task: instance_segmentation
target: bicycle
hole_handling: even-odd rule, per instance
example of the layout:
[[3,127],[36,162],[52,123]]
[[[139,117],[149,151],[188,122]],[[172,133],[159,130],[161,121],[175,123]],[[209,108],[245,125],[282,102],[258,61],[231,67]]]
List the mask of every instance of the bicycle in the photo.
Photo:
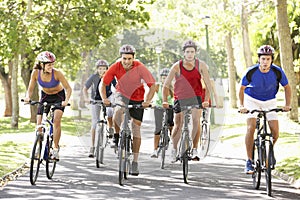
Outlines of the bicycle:
[[[104,154],[104,150],[107,146],[109,143],[109,138],[112,137],[108,134],[104,134],[104,130],[107,130],[106,110],[106,108],[101,100],[91,100],[90,103],[96,105],[100,106],[101,109],[100,118],[97,122],[96,130],[97,136],[97,142],[95,150],[96,163],[96,167],[99,168],[100,168],[100,164],[103,164]],[[102,118],[101,116],[102,114]]]
[[[207,155],[209,150],[210,140],[210,127],[209,116],[210,118],[209,112],[210,112],[209,108],[203,108],[202,115],[201,131],[200,142],[200,153],[199,151],[200,158],[205,158]],[[213,106],[211,107],[215,107],[217,106]]]
[[[252,159],[254,167],[254,171],[252,175],[253,183],[253,187],[258,190],[260,186],[261,177],[261,173],[265,171],[266,187],[267,196],[271,196],[272,192],[272,181],[271,183],[272,176],[271,172],[275,167],[276,162],[275,160],[273,148],[273,137],[272,133],[268,133],[268,128],[266,114],[270,112],[285,112],[280,108],[276,108],[268,110],[257,110],[247,111],[252,114],[256,112],[258,113],[256,120],[256,137],[254,141],[252,153]],[[261,117],[263,122],[261,126]]]
[[168,149],[169,141],[170,141],[169,132],[170,127],[168,121],[168,112],[172,112],[173,106],[171,105],[168,106],[170,107],[166,109],[160,106],[155,106],[154,108],[163,110],[163,124],[162,128],[160,132],[160,137],[157,154],[158,156],[161,152],[161,169],[164,169],[165,161],[166,150]]
[[[30,171],[30,184],[35,185],[39,173],[40,165],[44,160],[46,163],[46,175],[48,179],[52,179],[55,171],[57,160],[51,158],[52,154],[53,146],[53,124],[54,112],[54,108],[61,107],[61,103],[48,103],[46,102],[42,103],[38,101],[30,101],[29,103],[32,107],[38,104],[44,107],[42,115],[42,120],[41,124],[36,126],[35,130],[36,136],[33,146],[31,154]],[[44,137],[46,133],[46,142],[44,146],[43,145]],[[47,113],[45,112],[48,106],[50,106],[50,111]],[[24,102],[23,98],[21,101]]]
[[188,106],[181,106],[181,110],[182,110],[184,116],[183,119],[183,128],[180,141],[178,155],[177,153],[176,161],[179,159],[183,166],[183,174],[184,182],[187,183],[188,183],[188,161],[192,159],[191,157],[192,141],[190,134],[189,127],[189,123],[190,119],[191,111],[193,108],[198,108],[196,109],[203,108],[199,105],[192,105]]
[[131,131],[129,127],[130,116],[129,109],[133,108],[136,109],[143,109],[143,108],[142,104],[128,105],[124,105],[116,103],[111,105],[112,107],[119,106],[123,108],[125,108],[124,119],[122,125],[122,127],[120,133],[120,138],[118,148],[119,168],[119,184],[122,185],[124,184],[124,179],[128,179],[128,175],[130,170],[131,159],[133,142],[131,135],[132,135]]

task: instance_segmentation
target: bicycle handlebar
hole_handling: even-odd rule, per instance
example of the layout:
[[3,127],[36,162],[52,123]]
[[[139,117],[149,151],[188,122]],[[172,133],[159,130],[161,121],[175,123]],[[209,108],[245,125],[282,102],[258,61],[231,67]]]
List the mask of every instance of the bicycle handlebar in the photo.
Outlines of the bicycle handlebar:
[[119,106],[124,108],[128,108],[129,110],[129,108],[142,109],[150,107],[152,107],[151,103],[148,107],[145,107],[141,104],[125,104],[125,105],[117,103],[112,104],[112,103],[107,107],[114,107]]
[[[272,108],[274,109],[266,110],[260,110],[256,109],[249,111],[248,109],[246,113],[245,111],[245,114],[250,113],[252,114],[256,112],[261,113],[277,112],[288,112],[286,111],[285,111],[281,108]],[[241,113],[240,110],[237,112]]]
[[[47,106],[47,105],[54,106],[61,106],[61,102],[57,103],[50,103],[46,102],[40,103],[42,102],[30,100],[28,103],[31,105],[36,105],[37,104]],[[25,102],[25,100],[23,99],[21,99],[21,102]],[[67,106],[70,106],[72,104],[68,103]]]

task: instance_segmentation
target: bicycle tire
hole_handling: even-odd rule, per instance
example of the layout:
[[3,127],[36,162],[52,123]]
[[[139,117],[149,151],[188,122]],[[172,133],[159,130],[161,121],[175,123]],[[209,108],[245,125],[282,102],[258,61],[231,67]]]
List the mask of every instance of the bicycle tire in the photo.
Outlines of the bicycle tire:
[[183,154],[182,159],[183,169],[183,173],[184,183],[186,183],[187,185],[188,181],[188,159],[189,161],[188,155],[188,151],[187,151]]
[[32,150],[31,156],[30,171],[30,183],[34,186],[37,179],[39,172],[40,165],[41,161],[41,157],[42,141],[41,136],[37,134],[36,137]]
[[52,143],[53,145],[53,141],[49,136],[48,134],[47,139],[47,143],[46,141],[47,148],[46,146],[47,150],[45,157],[46,155],[45,161],[46,159],[46,175],[48,179],[52,179],[53,176],[55,171],[57,161],[55,159],[51,159],[50,155],[51,153],[52,148],[53,150]]
[[168,143],[168,129],[165,127],[164,126],[161,132],[161,136],[160,134],[161,140],[162,141],[161,144],[161,169],[164,169],[165,162],[165,158],[166,150]]
[[202,131],[200,139],[200,158],[205,158],[207,155],[209,150],[210,140],[210,131],[207,125],[208,124],[202,124]]
[[259,149],[255,143],[257,141],[254,141],[252,153],[252,159],[254,163],[254,173],[252,175],[253,182],[253,186],[255,189],[259,189],[260,185],[261,177],[261,163],[259,159]]
[[124,179],[126,175],[125,176],[126,162],[126,158],[127,154],[126,156],[125,143],[126,137],[124,132],[121,132],[121,139],[119,145],[118,153],[119,161],[119,185],[123,185],[124,183]]
[[104,156],[104,131],[103,133],[104,127],[102,123],[99,125],[97,125],[97,129],[96,132],[98,137],[97,142],[95,155],[96,159],[96,167],[99,168],[101,163],[102,164],[103,164]]
[[271,143],[269,143],[268,150],[268,155],[266,165],[265,177],[266,179],[266,187],[267,195],[270,196],[272,195],[272,173],[271,175],[273,160],[272,161],[273,155],[273,147]]

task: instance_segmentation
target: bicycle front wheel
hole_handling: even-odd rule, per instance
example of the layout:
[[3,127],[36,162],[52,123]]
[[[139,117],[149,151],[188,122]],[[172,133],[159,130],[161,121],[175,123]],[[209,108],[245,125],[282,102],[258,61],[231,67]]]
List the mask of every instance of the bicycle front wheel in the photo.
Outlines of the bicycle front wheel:
[[210,140],[210,131],[207,124],[202,124],[202,131],[200,139],[200,158],[203,158],[207,156],[209,150]]
[[42,140],[41,136],[37,133],[35,141],[33,147],[31,155],[30,172],[30,183],[34,186],[37,179],[39,172],[40,165],[41,161],[41,154],[42,144]]
[[96,152],[95,151],[96,157],[96,167],[99,168],[101,163],[102,164],[103,164],[104,150],[104,127],[102,123],[98,125],[97,124],[97,128],[96,132],[98,137],[97,141]]
[[168,129],[164,127],[161,132],[160,136],[161,144],[161,169],[164,169],[165,161],[165,156],[168,143]]
[[252,155],[252,159],[254,163],[254,173],[252,175],[253,182],[253,186],[255,189],[259,189],[260,185],[261,175],[261,162],[259,158],[259,153],[260,155],[259,149],[255,143],[258,141],[256,140],[255,139],[253,146]]
[[121,139],[119,145],[118,153],[119,161],[119,184],[122,185],[123,185],[125,176],[127,178],[126,170],[127,162],[126,163],[127,157],[125,146],[126,142],[126,136],[125,132],[121,132]]
[[266,187],[267,195],[270,196],[271,196],[272,192],[272,174],[271,174],[273,162],[273,147],[271,143],[270,143],[268,147],[268,155],[266,161],[267,159],[266,166],[265,176],[266,180]]
[[53,176],[55,171],[56,166],[56,162],[58,162],[54,159],[51,159],[51,150],[53,149],[52,144],[53,146],[53,142],[52,138],[49,137],[49,135],[47,136],[46,149],[47,149],[46,156],[46,175],[48,179],[52,179]]
[[187,185],[188,181],[188,158],[189,160],[187,151],[183,154],[182,159],[183,169],[183,173],[184,183],[186,183]]

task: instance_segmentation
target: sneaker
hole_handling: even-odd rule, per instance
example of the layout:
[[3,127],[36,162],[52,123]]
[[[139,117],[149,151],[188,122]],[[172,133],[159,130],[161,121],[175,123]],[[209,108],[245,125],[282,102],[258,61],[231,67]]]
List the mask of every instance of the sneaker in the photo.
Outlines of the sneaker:
[[154,150],[151,156],[151,158],[158,158],[158,154],[157,156],[158,152],[157,150]]
[[90,147],[90,151],[88,157],[93,158],[94,157],[95,147]]
[[254,169],[252,161],[249,159],[246,161],[245,172],[247,174],[253,174],[254,173]]
[[172,149],[171,154],[172,157],[171,160],[172,158],[171,162],[174,163],[177,161],[177,149]]
[[138,176],[139,174],[138,163],[133,161],[131,166],[131,170],[130,174],[134,176]]
[[114,133],[114,129],[113,128],[109,128],[107,131],[107,136],[108,134],[109,138],[113,138]]
[[57,148],[53,148],[52,153],[52,157],[50,157],[54,160],[59,161],[59,149]]
[[118,146],[119,138],[119,134],[114,134],[113,141],[111,145],[111,148],[117,148]]
[[199,161],[200,159],[198,155],[198,152],[196,148],[193,148],[192,151],[192,160],[195,161]]

